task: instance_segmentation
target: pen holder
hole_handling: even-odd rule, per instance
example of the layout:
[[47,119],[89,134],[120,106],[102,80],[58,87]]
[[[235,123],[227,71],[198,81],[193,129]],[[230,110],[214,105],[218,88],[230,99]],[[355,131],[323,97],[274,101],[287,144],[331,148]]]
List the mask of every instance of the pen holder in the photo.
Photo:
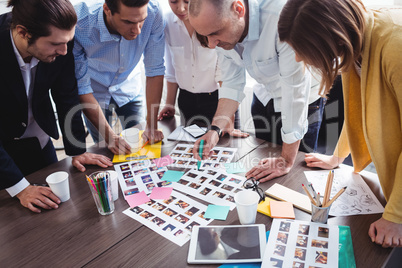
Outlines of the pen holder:
[[311,221],[314,222],[326,224],[328,219],[329,213],[331,206],[331,205],[327,207],[320,207],[316,206],[313,204],[311,204],[311,208],[312,212]]
[[111,177],[109,173],[104,171],[96,172],[89,175],[88,182],[89,187],[98,210],[101,215],[108,215],[114,212],[114,204],[112,192],[111,187]]

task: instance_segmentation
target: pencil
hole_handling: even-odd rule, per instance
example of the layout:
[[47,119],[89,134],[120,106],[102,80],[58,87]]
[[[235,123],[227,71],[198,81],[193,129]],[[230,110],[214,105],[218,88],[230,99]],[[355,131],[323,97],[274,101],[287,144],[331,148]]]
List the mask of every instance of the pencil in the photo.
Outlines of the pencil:
[[340,190],[338,192],[324,207],[328,207],[346,190],[347,186],[344,187]]
[[321,207],[320,194],[318,191],[317,198],[317,206],[320,207]]
[[147,140],[142,146],[139,150],[143,149],[148,143],[149,145],[149,140]]
[[306,193],[312,203],[316,206],[317,206],[316,202],[315,201],[312,197],[308,190],[303,183],[302,186],[303,189]]
[[97,190],[92,180],[86,175],[85,175],[88,181],[92,186],[95,190],[97,193]]
[[324,194],[323,203],[322,205],[325,206],[329,200],[332,187],[333,178],[333,174],[334,174],[333,170],[331,170],[328,175],[326,185]]

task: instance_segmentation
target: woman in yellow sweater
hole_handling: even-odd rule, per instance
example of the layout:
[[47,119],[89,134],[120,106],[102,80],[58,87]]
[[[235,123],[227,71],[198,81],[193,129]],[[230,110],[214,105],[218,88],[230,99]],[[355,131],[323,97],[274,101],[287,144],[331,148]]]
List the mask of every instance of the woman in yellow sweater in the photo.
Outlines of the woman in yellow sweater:
[[351,153],[356,173],[364,169],[372,160],[376,168],[387,203],[382,217],[371,225],[368,232],[372,241],[385,247],[402,247],[402,127],[401,123],[402,113],[402,8],[387,8],[372,10],[366,9],[360,0],[289,0],[282,10],[278,26],[280,40],[289,43],[296,52],[296,58],[317,69],[322,75],[321,94],[326,95],[329,91],[338,72],[342,72],[345,108],[345,123],[334,154],[330,156],[315,154],[306,154],[305,160],[308,166],[331,169],[337,166]]

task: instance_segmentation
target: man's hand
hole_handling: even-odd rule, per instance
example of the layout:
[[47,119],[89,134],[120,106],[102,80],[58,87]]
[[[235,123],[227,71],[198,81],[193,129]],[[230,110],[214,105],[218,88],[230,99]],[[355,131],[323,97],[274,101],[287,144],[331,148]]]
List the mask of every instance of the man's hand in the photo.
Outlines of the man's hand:
[[40,213],[42,211],[38,207],[46,209],[57,209],[61,201],[51,190],[49,187],[35,186],[30,185],[22,191],[16,195],[19,199],[21,204],[25,207],[36,213]]
[[315,153],[309,153],[305,154],[305,161],[308,167],[315,167],[325,169],[332,169],[338,166],[343,162],[345,158],[340,158],[333,155],[331,156]]
[[90,153],[86,152],[86,153],[76,156],[72,157],[73,158],[72,163],[76,168],[82,172],[86,170],[84,166],[84,165],[88,164],[93,165],[97,165],[104,168],[108,167],[113,165],[112,161],[107,157],[102,155]]
[[107,142],[109,150],[114,154],[119,155],[131,154],[131,148],[129,144],[124,140],[124,138],[115,134],[107,140]]
[[288,163],[283,157],[280,157],[276,158],[265,158],[260,161],[258,165],[254,167],[249,171],[245,174],[246,178],[254,177],[255,179],[261,181],[259,182],[264,182],[283,175],[287,174],[290,170],[292,168],[293,164]]
[[228,133],[230,136],[235,137],[244,138],[249,137],[250,134],[245,132],[243,132],[239,129],[234,129],[229,132]]
[[174,116],[175,114],[175,110],[173,106],[169,105],[168,105],[164,107],[160,112],[158,116],[158,119],[159,121],[164,119],[165,118],[170,118]]
[[162,132],[156,129],[152,129],[147,126],[145,130],[142,135],[143,141],[144,143],[148,141],[149,139],[150,144],[154,144],[155,143],[163,140],[164,136]]
[[198,160],[202,160],[201,159],[199,155],[199,145],[201,140],[204,140],[203,152],[202,159],[206,159],[212,156],[212,148],[218,143],[219,139],[218,133],[214,130],[210,130],[200,138],[194,143],[193,151],[193,157]]
[[385,248],[392,247],[402,247],[402,224],[398,224],[393,222],[388,221],[381,217],[380,219],[371,224],[368,233],[372,241],[380,245]]

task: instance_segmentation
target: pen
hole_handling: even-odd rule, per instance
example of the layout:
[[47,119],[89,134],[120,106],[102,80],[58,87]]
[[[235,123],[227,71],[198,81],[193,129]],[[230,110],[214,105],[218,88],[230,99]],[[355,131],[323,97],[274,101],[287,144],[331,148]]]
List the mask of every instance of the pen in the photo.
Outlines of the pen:
[[201,165],[202,156],[203,152],[204,140],[201,140],[200,142],[199,151],[199,155],[201,159],[201,161],[200,159],[197,163],[197,165],[198,171],[200,169]]

